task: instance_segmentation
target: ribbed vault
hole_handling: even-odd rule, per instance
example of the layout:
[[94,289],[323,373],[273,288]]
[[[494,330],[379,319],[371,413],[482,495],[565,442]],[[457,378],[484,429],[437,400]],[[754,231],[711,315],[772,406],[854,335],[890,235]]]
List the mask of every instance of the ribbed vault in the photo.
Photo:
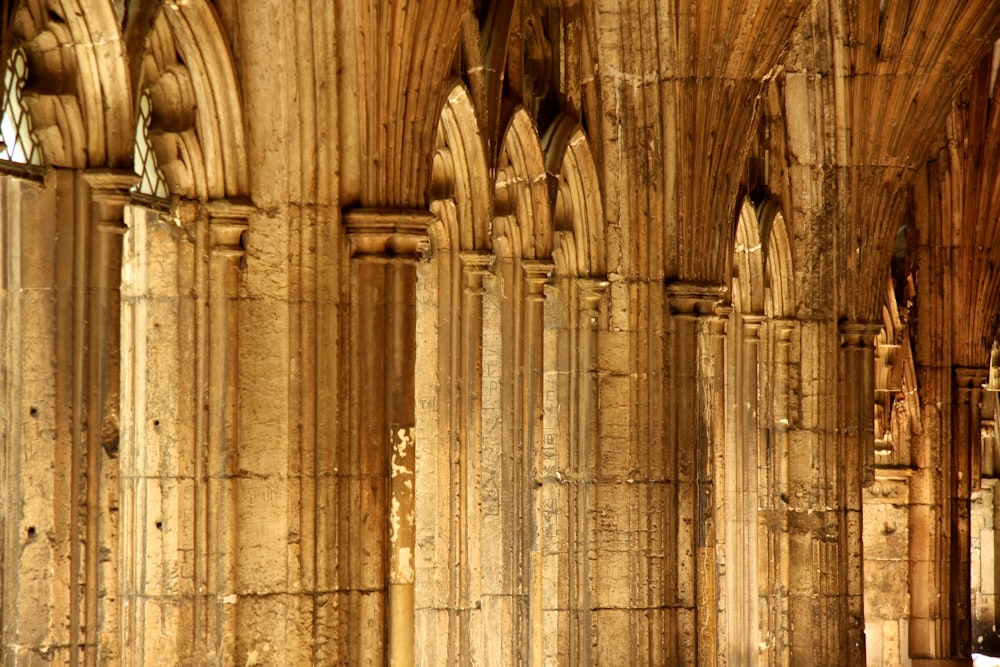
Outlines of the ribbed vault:
[[992,343],[998,334],[998,318],[1000,314],[1000,179],[996,178],[1000,170],[1000,89],[997,85],[995,70],[998,59],[995,50],[981,59],[966,90],[959,94],[947,127],[949,138],[948,151],[951,158],[952,197],[961,207],[960,226],[953,231],[953,241],[958,245],[957,265],[954,274],[955,297],[963,312],[957,312],[956,317],[965,325],[954,328],[953,352],[956,365],[976,368],[984,366]]
[[340,125],[345,147],[357,146],[357,152],[344,153],[342,196],[344,203],[357,202],[364,206],[425,207],[431,166],[427,158],[434,152],[437,111],[440,107],[442,87],[453,61],[465,4],[458,0],[418,3],[386,3],[369,0],[357,0],[344,6],[337,29],[343,64],[341,73],[342,88],[354,103],[340,106],[352,116],[341,119]]
[[838,251],[843,271],[842,314],[849,319],[871,321],[879,319],[882,294],[876,287],[886,272],[894,238],[907,202],[906,191],[916,169],[933,151],[930,137],[939,137],[954,94],[982,54],[991,47],[999,27],[996,0],[975,0],[959,3],[943,3],[933,0],[909,2],[834,3],[831,13],[835,37],[833,53],[837,114],[836,163],[851,165],[839,178],[840,244]]
[[[775,66],[807,1],[772,2],[748,0],[723,3],[657,2],[651,0],[631,0],[627,2],[599,2],[594,7],[602,91],[605,174],[623,173],[623,179],[607,177],[609,216],[631,226],[631,249],[637,260],[634,271],[684,280],[723,284],[732,246],[734,203],[743,160],[756,119],[755,106],[764,80]],[[684,251],[694,246],[701,250],[698,254]]]

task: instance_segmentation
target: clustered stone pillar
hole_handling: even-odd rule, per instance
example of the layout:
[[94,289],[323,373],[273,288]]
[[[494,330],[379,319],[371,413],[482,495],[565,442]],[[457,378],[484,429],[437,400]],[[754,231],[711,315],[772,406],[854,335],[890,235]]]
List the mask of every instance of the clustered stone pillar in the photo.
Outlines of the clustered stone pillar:
[[759,611],[761,627],[759,663],[771,667],[790,664],[790,644],[789,593],[790,588],[789,501],[789,433],[793,420],[791,401],[792,384],[790,376],[793,358],[792,352],[795,323],[790,320],[772,319],[769,323],[769,343],[772,362],[767,376],[768,400],[761,414],[769,432],[760,440],[757,469],[759,508],[758,541]]
[[453,414],[458,415],[456,427],[463,436],[457,438],[456,474],[457,508],[454,530],[459,539],[456,548],[457,561],[461,564],[461,571],[451,570],[455,615],[454,632],[455,640],[450,643],[449,664],[459,664],[468,656],[477,656],[484,660],[482,643],[484,633],[493,634],[493,628],[484,624],[480,607],[484,583],[482,579],[484,553],[481,514],[483,467],[482,439],[485,426],[483,422],[483,313],[484,279],[493,257],[485,252],[465,251],[460,254],[462,289],[458,349],[461,360],[458,379],[450,398],[456,404]]
[[4,553],[20,556],[4,559],[4,662],[20,662],[33,653],[71,664],[117,659],[118,449],[118,290],[121,261],[122,212],[135,174],[121,172],[52,170],[44,174],[44,186],[15,178],[4,178],[4,286],[6,298],[3,316],[4,374],[12,391],[5,395],[5,477],[3,481]]
[[4,301],[2,338],[5,342],[3,369],[7,390],[4,394],[3,506],[4,553],[20,556],[3,560],[4,662],[21,662],[31,655],[69,663],[115,660],[118,654],[117,582],[114,558],[118,544],[118,310],[122,213],[134,175],[124,172],[51,170],[41,175],[42,185],[15,178],[4,178],[3,206]]
[[[351,442],[358,451],[350,453],[350,460],[339,462],[342,472],[345,467],[351,496],[360,512],[340,512],[350,534],[347,588],[361,594],[353,613],[360,613],[359,641],[348,638],[348,661],[371,660],[401,667],[414,664],[414,560],[415,544],[414,511],[415,412],[414,387],[416,348],[416,260],[426,245],[430,216],[426,212],[358,209],[344,212],[344,221],[351,247],[350,271],[351,321]],[[389,638],[384,658],[373,654],[385,639]]]
[[69,664],[68,596],[77,587],[69,585],[66,567],[68,522],[65,422],[60,406],[67,404],[63,386],[68,373],[59,374],[61,351],[57,340],[58,298],[67,253],[52,240],[73,236],[60,234],[53,187],[13,178],[2,178],[3,271],[0,275],[4,292],[3,327],[3,395],[2,510],[0,517],[4,527],[2,568],[3,602],[3,662],[16,665],[34,654]]
[[182,664],[204,664],[235,659],[236,550],[237,406],[239,295],[241,240],[250,207],[215,202],[204,207],[186,203],[168,211],[136,205],[128,207],[122,283],[122,394],[120,476],[122,504],[121,573],[121,664],[142,665],[165,656]]
[[236,644],[237,550],[239,451],[239,416],[240,288],[244,250],[243,240],[252,210],[248,205],[221,201],[208,204],[209,263],[207,304],[208,310],[205,363],[208,368],[202,371],[206,387],[207,409],[202,411],[205,431],[204,460],[196,472],[201,479],[197,487],[198,513],[203,519],[204,557],[198,560],[199,606],[196,622],[203,624],[204,651],[200,656],[209,664],[230,661]]
[[[739,408],[726,410],[731,432],[726,434],[726,448],[718,454],[725,457],[724,476],[717,480],[724,483],[724,501],[727,512],[725,527],[727,543],[730,547],[725,563],[727,600],[740,600],[745,602],[729,606],[726,617],[728,645],[725,650],[731,662],[750,663],[760,648],[760,642],[755,640],[759,627],[758,542],[758,464],[762,412],[759,408],[759,373],[761,334],[764,315],[739,312],[730,322],[730,336],[734,342],[730,348],[729,405]],[[760,507],[766,507],[766,499],[762,497]]]
[[544,653],[545,606],[543,552],[549,546],[544,529],[546,522],[544,483],[545,457],[544,434],[544,325],[545,289],[553,270],[552,262],[521,260],[523,298],[520,335],[514,334],[523,343],[516,365],[520,368],[519,391],[515,390],[515,414],[521,413],[521,435],[511,443],[519,451],[514,460],[520,459],[520,467],[515,473],[523,510],[521,525],[518,530],[519,542],[516,546],[520,556],[518,566],[525,579],[520,595],[522,608],[529,622],[523,625],[523,638],[528,649],[527,659],[530,664],[542,664]]
[[128,201],[128,190],[135,180],[135,174],[109,171],[91,171],[82,173],[82,179],[90,192],[90,242],[86,315],[87,336],[86,423],[95,426],[86,428],[86,503],[91,515],[86,527],[87,563],[85,578],[90,584],[88,588],[102,593],[88,595],[85,607],[87,660],[114,661],[119,658],[118,627],[118,571],[115,559],[106,557],[119,551],[118,530],[120,488],[118,475],[120,376],[120,290],[124,225],[124,208]]
[[945,563],[947,571],[941,573],[950,580],[948,605],[951,610],[951,634],[955,643],[955,655],[968,656],[971,649],[972,627],[970,567],[971,542],[970,531],[970,502],[972,490],[977,489],[981,475],[981,404],[983,397],[983,387],[988,375],[988,368],[953,368],[952,419],[952,455],[949,467],[951,473],[945,477],[948,511],[945,516],[949,518],[952,529],[949,554]]
[[593,659],[591,643],[588,638],[592,630],[592,524],[596,506],[593,490],[597,467],[600,366],[599,357],[599,332],[606,328],[601,310],[607,299],[608,283],[602,280],[582,278],[574,279],[576,290],[576,307],[575,344],[567,347],[577,352],[571,379],[570,395],[561,397],[572,409],[568,431],[570,435],[566,455],[570,479],[561,485],[568,496],[567,527],[568,555],[568,576],[563,584],[567,587],[568,629],[559,635],[560,644],[566,644],[557,657],[570,664],[590,664]]
[[504,449],[511,416],[504,402],[504,380],[510,370],[505,363],[504,337],[502,324],[504,303],[500,287],[502,266],[495,266],[496,272],[488,272],[483,276],[482,319],[482,450],[481,507],[482,581],[483,657],[491,656],[495,664],[514,664],[517,647],[508,639],[516,629],[512,624],[513,594],[515,589],[514,574],[508,555],[510,551],[507,544],[517,524],[512,517],[513,500],[510,493],[512,483],[508,453]]
[[827,610],[843,623],[842,632],[846,632],[846,657],[850,664],[864,664],[865,659],[862,538],[863,534],[863,487],[874,482],[874,341],[881,327],[879,323],[845,321],[840,323],[840,343],[838,397],[838,451],[827,459],[827,465],[837,470],[840,509],[842,513],[841,539],[847,538],[841,548],[847,553],[839,559],[847,589],[842,591],[838,606]]
[[668,395],[679,401],[668,441],[673,449],[674,510],[668,513],[665,544],[675,548],[676,570],[668,575],[674,581],[666,589],[676,594],[677,622],[674,628],[677,650],[673,654],[676,660],[714,666],[725,646],[725,609],[719,605],[724,595],[725,582],[719,567],[719,550],[724,548],[724,534],[719,538],[724,525],[716,514],[724,506],[720,496],[722,489],[715,484],[720,453],[724,451],[725,389],[725,314],[717,310],[723,294],[723,288],[703,284],[675,283],[667,286],[670,315],[670,344],[668,348]]

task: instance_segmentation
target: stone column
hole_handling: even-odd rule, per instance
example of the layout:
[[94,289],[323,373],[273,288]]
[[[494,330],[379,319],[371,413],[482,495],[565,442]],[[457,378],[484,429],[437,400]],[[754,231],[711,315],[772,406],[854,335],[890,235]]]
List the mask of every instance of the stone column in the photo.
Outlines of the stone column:
[[[221,201],[203,206],[183,201],[168,212],[135,205],[128,208],[122,284],[122,435],[120,460],[122,505],[122,664],[144,665],[155,656],[190,664],[209,664],[234,660],[236,648],[237,557],[239,306],[242,242],[250,206]],[[248,510],[262,501],[248,497]]]
[[[863,470],[859,440],[866,424],[873,423],[873,396],[867,400],[869,407],[862,416],[860,389],[863,385],[864,335],[856,339],[842,332],[836,321],[825,319],[800,320],[795,324],[791,353],[799,352],[790,362],[787,449],[781,454],[787,457],[787,491],[778,491],[777,503],[781,509],[772,525],[787,525],[787,564],[788,615],[777,629],[778,650],[785,651],[779,640],[788,637],[789,663],[796,665],[858,665],[864,663],[862,576],[861,517]],[[875,371],[871,363],[867,372]]]
[[728,549],[725,563],[727,610],[727,630],[728,644],[725,648],[730,663],[750,665],[755,662],[760,643],[757,639],[759,622],[758,545],[758,454],[762,416],[758,406],[758,373],[761,328],[765,319],[763,315],[739,314],[732,324],[729,389],[730,395],[726,410],[732,432],[727,434],[724,452],[724,502],[727,512],[725,532]]
[[766,429],[759,442],[757,476],[759,505],[758,544],[759,609],[760,621],[759,634],[760,646],[759,661],[762,666],[777,667],[790,664],[789,576],[790,564],[788,507],[789,503],[789,433],[793,418],[790,406],[792,350],[795,325],[791,320],[770,320],[768,328],[770,362],[767,368],[767,402],[758,413]]
[[574,381],[572,403],[574,419],[569,428],[569,468],[574,479],[568,484],[569,501],[567,538],[569,543],[568,605],[571,611],[569,622],[569,651],[566,657],[569,664],[592,664],[593,627],[592,610],[594,603],[592,594],[593,574],[591,567],[593,545],[590,539],[597,505],[593,488],[597,473],[597,457],[599,433],[599,388],[602,369],[598,354],[600,333],[607,328],[601,311],[606,302],[609,284],[602,280],[582,278],[576,280],[577,309]]
[[670,315],[670,344],[667,350],[668,396],[677,402],[674,425],[667,438],[674,457],[672,466],[675,508],[666,528],[668,534],[664,544],[674,547],[675,569],[667,575],[675,580],[665,588],[676,596],[670,603],[679,607],[675,627],[677,649],[673,660],[704,665],[717,665],[721,646],[726,647],[724,588],[718,558],[720,524],[715,511],[723,506],[716,485],[720,452],[724,451],[725,395],[725,313],[716,311],[725,289],[716,286],[687,283],[674,283],[667,286]]
[[417,663],[454,665],[481,659],[483,638],[482,608],[482,516],[481,512],[482,428],[482,318],[483,280],[492,256],[484,252],[444,250],[436,251],[430,261],[418,263],[417,346],[417,438],[426,445],[417,453],[415,488],[418,544],[415,592]]
[[197,529],[194,499],[198,451],[196,441],[202,410],[197,398],[195,363],[203,354],[196,337],[196,318],[200,311],[195,300],[202,274],[196,259],[196,231],[191,224],[194,212],[186,209],[183,225],[179,214],[132,205],[126,209],[127,230],[123,255],[122,300],[121,446],[120,453],[122,567],[121,572],[122,665],[144,665],[154,661],[195,664],[195,562]]
[[1,562],[3,664],[22,664],[34,656],[67,665],[70,661],[68,628],[70,584],[67,567],[68,492],[64,473],[67,445],[60,416],[67,404],[65,388],[72,376],[60,364],[57,299],[59,282],[70,256],[55,240],[72,236],[60,234],[53,174],[45,185],[7,176],[0,177],[0,212],[2,255],[2,331],[3,351],[2,432],[0,500],[0,521],[4,527]]
[[972,491],[978,488],[981,474],[981,404],[983,397],[983,387],[988,375],[987,368],[954,368],[953,373],[951,454],[947,474],[942,461],[942,473],[946,487],[945,503],[948,509],[943,517],[951,523],[951,537],[940,574],[950,582],[948,604],[951,614],[952,657],[969,657],[971,649],[972,627],[970,570],[970,501]]
[[341,461],[342,472],[345,468],[353,504],[359,511],[342,506],[340,519],[352,537],[345,541],[351,553],[341,562],[348,564],[347,589],[358,594],[356,604],[349,612],[357,617],[342,627],[356,627],[361,637],[349,639],[345,658],[352,662],[367,660],[384,661],[397,666],[414,664],[414,493],[413,482],[415,435],[414,383],[416,350],[416,259],[427,244],[428,212],[362,209],[345,212],[343,218],[351,248],[351,360],[350,385],[352,413],[350,461]]
[[112,662],[119,659],[118,614],[119,516],[120,485],[118,475],[120,379],[120,292],[123,236],[125,231],[124,208],[128,202],[129,189],[137,178],[132,172],[88,171],[81,174],[90,202],[88,219],[89,265],[81,270],[88,273],[85,323],[87,343],[86,379],[82,383],[86,415],[85,476],[87,515],[84,544],[86,549],[84,573],[88,592],[84,604],[86,664]]
[[196,470],[196,477],[200,478],[195,497],[203,531],[197,575],[200,604],[197,618],[203,629],[197,634],[204,639],[202,655],[207,664],[225,664],[235,659],[236,639],[236,606],[238,585],[237,552],[239,441],[240,286],[244,251],[243,239],[253,208],[246,204],[217,201],[207,205],[209,257],[207,300],[207,326],[204,383],[204,458]]
[[76,665],[116,659],[118,518],[117,458],[118,444],[118,314],[122,212],[134,174],[121,172],[52,170],[45,174],[45,188],[14,178],[4,178],[4,368],[7,386],[4,392],[4,481],[5,553],[21,555],[7,560],[3,569],[5,661],[22,662],[26,654],[42,654],[49,660]]
[[[934,667],[970,664],[971,634],[970,545],[970,495],[975,482],[974,461],[980,448],[982,387],[989,369],[933,367],[925,369],[923,388],[930,387],[931,391],[924,395],[925,428],[914,456],[917,468],[913,477],[913,503],[910,508],[911,564],[911,585],[910,653],[915,667]],[[936,387],[944,398],[950,394],[950,404],[932,401]]]
[[520,414],[520,437],[514,440],[516,466],[514,470],[515,485],[522,510],[517,549],[519,563],[514,564],[523,574],[522,588],[517,597],[520,601],[517,616],[522,619],[519,637],[526,639],[527,661],[533,665],[542,665],[544,656],[545,598],[543,552],[547,545],[544,530],[546,522],[546,494],[543,487],[545,466],[544,425],[544,324],[545,288],[554,270],[550,261],[521,260],[522,300],[520,304],[520,327],[514,322],[515,350],[520,340],[520,354],[515,356],[514,363],[520,374],[514,394],[514,412]]
[[846,633],[845,658],[849,664],[865,664],[863,580],[863,518],[863,487],[874,483],[874,341],[881,328],[881,323],[844,321],[839,324],[840,342],[838,397],[838,453],[828,453],[827,464],[836,470],[838,501],[841,517],[840,539],[845,539],[842,549],[844,553],[839,559],[843,577],[837,609],[829,608],[829,613],[839,613],[842,625],[841,633]]
[[488,272],[483,276],[482,317],[482,381],[481,385],[482,447],[478,459],[481,463],[481,484],[478,498],[480,510],[479,527],[481,550],[479,564],[481,576],[482,614],[482,660],[488,665],[515,663],[516,647],[511,639],[516,629],[512,626],[513,593],[515,586],[509,554],[516,524],[513,520],[509,455],[505,448],[513,415],[507,410],[506,397],[510,363],[506,361],[505,308],[501,284],[504,280],[505,262],[497,261],[494,272]]
[[457,611],[457,641],[452,644],[454,653],[449,656],[449,664],[462,664],[465,660],[483,656],[482,634],[492,630],[483,623],[481,604],[483,589],[482,572],[483,552],[482,519],[480,503],[483,477],[482,442],[484,425],[482,408],[483,358],[483,315],[484,279],[493,256],[487,253],[467,251],[460,254],[462,289],[458,352],[461,359],[460,376],[451,400],[456,401],[457,427],[462,436],[458,438],[457,477],[456,557],[460,567],[452,573],[456,594],[454,598]]

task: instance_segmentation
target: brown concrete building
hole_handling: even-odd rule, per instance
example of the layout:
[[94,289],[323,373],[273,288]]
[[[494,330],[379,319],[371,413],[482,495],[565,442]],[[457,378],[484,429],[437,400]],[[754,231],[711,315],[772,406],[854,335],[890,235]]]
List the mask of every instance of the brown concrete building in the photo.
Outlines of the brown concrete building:
[[995,420],[1000,368],[1000,0],[11,0],[3,4],[0,176],[0,618],[3,666],[501,665],[970,666],[972,651],[996,652],[1000,455]]

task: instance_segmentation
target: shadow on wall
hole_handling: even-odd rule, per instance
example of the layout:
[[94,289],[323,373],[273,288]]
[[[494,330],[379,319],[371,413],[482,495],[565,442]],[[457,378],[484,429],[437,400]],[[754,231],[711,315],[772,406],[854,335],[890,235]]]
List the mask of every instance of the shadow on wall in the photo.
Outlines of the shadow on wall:
[[1000,634],[993,625],[992,630],[977,635],[974,640],[972,657],[974,667],[1000,667]]

